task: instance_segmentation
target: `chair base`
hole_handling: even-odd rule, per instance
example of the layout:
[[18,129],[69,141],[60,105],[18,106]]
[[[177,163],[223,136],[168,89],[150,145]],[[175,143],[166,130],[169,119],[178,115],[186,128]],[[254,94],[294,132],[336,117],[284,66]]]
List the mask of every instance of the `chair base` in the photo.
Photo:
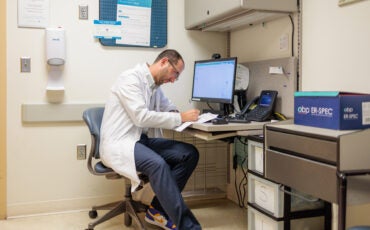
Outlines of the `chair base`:
[[89,213],[90,218],[97,218],[97,210],[110,210],[103,216],[97,220],[93,222],[89,223],[87,230],[93,230],[95,226],[112,218],[116,216],[124,213],[124,222],[125,226],[131,226],[133,219],[136,224],[140,229],[144,230],[146,229],[143,223],[138,216],[137,213],[146,212],[148,208],[148,206],[138,201],[132,200],[131,190],[131,186],[130,182],[126,179],[126,184],[125,195],[124,200],[103,205],[99,206],[93,206],[91,211]]
[[132,200],[119,201],[107,204],[100,206],[94,206],[89,212],[90,218],[97,218],[97,210],[111,210],[97,220],[93,222],[89,223],[87,230],[93,230],[95,226],[108,220],[116,216],[124,213],[124,222],[125,226],[131,226],[133,219],[137,226],[141,229],[146,229],[144,225],[136,213],[146,212],[148,206],[140,202]]

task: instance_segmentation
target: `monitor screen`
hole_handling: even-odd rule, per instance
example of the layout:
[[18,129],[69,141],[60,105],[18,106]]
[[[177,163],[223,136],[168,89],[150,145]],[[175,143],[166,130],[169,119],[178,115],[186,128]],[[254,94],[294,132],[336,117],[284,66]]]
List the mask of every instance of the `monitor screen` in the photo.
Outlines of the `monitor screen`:
[[230,104],[233,102],[234,87],[236,72],[237,60],[236,56],[231,58],[227,58],[195,61],[194,66],[192,97],[192,101],[199,101]]

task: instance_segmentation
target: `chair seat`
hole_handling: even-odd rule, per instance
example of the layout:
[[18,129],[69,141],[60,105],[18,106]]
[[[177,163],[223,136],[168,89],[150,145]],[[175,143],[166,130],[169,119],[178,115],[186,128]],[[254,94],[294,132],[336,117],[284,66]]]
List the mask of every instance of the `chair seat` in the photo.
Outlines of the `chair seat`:
[[[108,177],[111,179],[118,179],[122,177],[122,176],[113,171],[111,168],[107,167],[100,161],[96,163],[94,167],[96,173],[107,175],[108,173]],[[141,173],[138,173],[138,176],[140,180],[141,181],[140,186],[136,191],[140,190],[144,184],[148,183],[149,182],[149,178],[145,175]]]
[[95,171],[98,173],[103,173],[101,174],[107,173],[111,173],[111,172],[113,173],[114,172],[111,168],[107,167],[100,161],[96,163],[94,167]]

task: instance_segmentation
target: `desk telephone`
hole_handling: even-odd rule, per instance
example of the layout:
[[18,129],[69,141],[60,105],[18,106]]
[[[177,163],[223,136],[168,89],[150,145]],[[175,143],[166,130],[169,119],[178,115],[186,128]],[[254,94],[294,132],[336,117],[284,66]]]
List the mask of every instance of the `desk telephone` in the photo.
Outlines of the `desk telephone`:
[[[270,117],[274,111],[275,106],[278,93],[277,91],[269,90],[263,90],[258,97],[255,98],[246,105],[241,111],[241,112],[236,114],[234,120],[236,121],[240,120],[253,121],[264,121],[270,118]],[[228,121],[233,122],[232,118]]]

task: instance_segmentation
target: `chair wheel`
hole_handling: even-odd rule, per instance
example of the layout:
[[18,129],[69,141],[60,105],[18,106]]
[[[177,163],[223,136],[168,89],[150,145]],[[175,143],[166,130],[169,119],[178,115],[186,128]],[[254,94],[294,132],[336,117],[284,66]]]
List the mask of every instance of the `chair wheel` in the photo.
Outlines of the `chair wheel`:
[[[89,216],[91,219],[95,219],[98,215],[96,210],[90,210],[89,212]],[[89,230],[88,228],[87,230]]]

